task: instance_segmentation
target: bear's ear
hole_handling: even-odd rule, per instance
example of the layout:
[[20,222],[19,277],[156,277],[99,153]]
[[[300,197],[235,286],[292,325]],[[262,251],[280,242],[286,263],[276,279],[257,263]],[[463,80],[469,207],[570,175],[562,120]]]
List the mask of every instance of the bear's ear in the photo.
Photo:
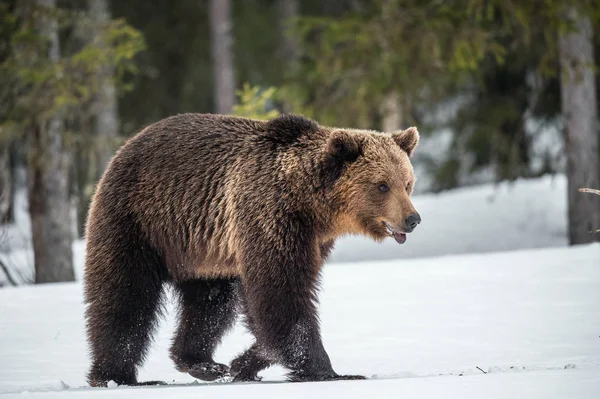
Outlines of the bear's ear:
[[354,162],[362,153],[362,147],[358,137],[350,132],[340,129],[339,129],[332,132],[327,142],[326,149],[327,154],[336,159],[343,162]]
[[403,131],[393,133],[392,137],[396,143],[398,145],[411,157],[415,149],[418,144],[420,137],[418,131],[416,127],[411,127]]

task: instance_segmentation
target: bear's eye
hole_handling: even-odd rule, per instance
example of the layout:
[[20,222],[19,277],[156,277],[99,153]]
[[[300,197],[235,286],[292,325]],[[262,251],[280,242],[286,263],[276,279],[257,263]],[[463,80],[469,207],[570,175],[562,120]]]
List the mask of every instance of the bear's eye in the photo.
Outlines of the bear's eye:
[[407,183],[406,187],[406,191],[409,192],[410,190],[411,184],[409,183]]
[[385,183],[381,183],[379,186],[379,190],[382,192],[388,192],[389,190],[389,186]]

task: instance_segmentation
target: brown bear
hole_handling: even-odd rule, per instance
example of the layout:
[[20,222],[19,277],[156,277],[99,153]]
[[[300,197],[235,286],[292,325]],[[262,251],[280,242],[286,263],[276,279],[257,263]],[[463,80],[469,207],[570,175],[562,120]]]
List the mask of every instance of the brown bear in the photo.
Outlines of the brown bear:
[[[164,284],[169,283],[178,295],[180,316],[170,355],[178,370],[207,381],[230,375],[238,382],[258,379],[257,372],[275,363],[288,368],[290,381],[312,381],[365,378],[337,375],[322,344],[317,311],[317,293],[320,271],[338,236],[361,233],[378,241],[391,236],[401,244],[421,220],[409,199],[416,179],[409,159],[420,138],[415,128],[393,133],[326,127],[300,116],[285,115],[266,121],[211,114],[180,114],[154,123],[129,140],[113,157],[96,190],[87,222],[87,248],[84,283],[87,327],[92,363],[87,381],[93,386],[104,386],[111,380],[123,385],[138,385],[136,368],[143,363],[160,310]],[[242,313],[255,342],[229,366],[214,362],[213,354],[225,332],[233,326],[238,313]]]

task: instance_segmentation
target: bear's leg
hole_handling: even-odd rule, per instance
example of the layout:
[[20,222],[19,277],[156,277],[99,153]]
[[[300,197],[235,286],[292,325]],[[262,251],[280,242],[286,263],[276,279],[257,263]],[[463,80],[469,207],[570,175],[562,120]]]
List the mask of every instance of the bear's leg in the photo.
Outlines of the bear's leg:
[[[317,381],[331,379],[338,377],[333,368],[321,340],[315,303],[315,290],[305,276],[294,276],[290,273],[277,276],[281,281],[262,281],[266,276],[253,279],[252,283],[243,284],[248,310],[253,321],[252,329],[256,337],[258,346],[278,363],[291,370],[289,376],[292,381]],[[250,366],[256,363],[257,354],[250,350],[239,359]],[[287,275],[291,277],[290,281],[285,282]],[[252,367],[244,374],[249,375]]]
[[129,236],[132,242],[127,241],[127,237],[116,234],[100,238],[96,235],[89,238],[85,280],[85,290],[87,306],[86,312],[88,335],[91,348],[92,365],[87,379],[91,386],[105,386],[112,380],[121,385],[138,385],[136,367],[143,363],[157,320],[163,290],[162,283],[167,277],[166,268],[159,254],[146,243],[136,239],[138,236],[132,231]]
[[[252,329],[261,348],[279,363],[291,370],[290,380],[316,381],[334,378],[338,376],[333,369],[328,355],[325,350],[321,340],[316,312],[314,288],[305,276],[293,276],[293,273],[277,273],[276,278],[281,281],[275,281],[260,272],[262,276],[254,278],[243,285],[249,313],[253,321]],[[253,375],[252,365],[257,364],[256,353],[249,351],[240,358],[241,364],[247,364],[250,369],[243,374]]]
[[[258,373],[264,369],[271,366],[274,362],[261,355],[260,346],[255,342],[251,347],[234,359],[231,363],[231,367],[230,374],[234,377],[233,382],[237,382],[260,381],[261,378],[258,377]],[[251,315],[248,311],[246,300],[243,295],[239,295],[239,307],[244,316],[245,324],[249,331],[256,335],[256,325]]]
[[[251,328],[256,338],[263,359],[271,359],[290,370],[289,378],[293,381],[318,381],[340,379],[364,379],[360,376],[340,376],[333,369],[328,355],[321,340],[317,308],[317,291],[320,268],[322,264],[320,249],[311,236],[310,224],[299,218],[288,220],[280,220],[279,224],[285,227],[277,238],[270,242],[266,240],[253,240],[246,249],[243,260],[245,266],[242,280],[243,294],[247,312],[251,322]],[[250,231],[246,235],[257,236],[258,232]],[[255,360],[249,352],[250,359]]]
[[236,291],[237,279],[213,279],[183,282],[175,285],[176,289],[180,296],[180,311],[179,324],[171,350],[171,357],[179,371],[188,373],[196,378],[207,381],[211,381],[227,375],[229,371],[228,367],[213,360],[214,351],[224,335],[234,324],[236,316]]

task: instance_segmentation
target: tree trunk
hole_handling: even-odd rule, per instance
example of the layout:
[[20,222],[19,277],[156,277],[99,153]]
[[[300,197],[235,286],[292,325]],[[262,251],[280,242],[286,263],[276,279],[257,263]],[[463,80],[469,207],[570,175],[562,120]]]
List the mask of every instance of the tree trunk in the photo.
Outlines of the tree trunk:
[[[116,144],[118,132],[118,123],[117,92],[112,77],[114,71],[112,67],[102,69],[98,72],[102,78],[101,87],[97,98],[95,119],[94,132],[98,139],[96,144],[97,148],[96,179],[97,181],[102,174],[114,152]],[[97,31],[99,26],[110,21],[110,14],[108,0],[88,0],[88,7],[92,18],[94,22],[94,31],[91,33],[96,37],[100,35]],[[104,46],[104,43],[99,43],[100,48]]]
[[12,200],[12,195],[13,191],[12,186],[12,171],[10,159],[9,142],[0,143],[0,224],[10,222],[11,218]]
[[[298,40],[291,34],[290,29],[294,20],[298,15],[298,0],[278,0],[278,20],[280,36],[279,51],[279,58],[284,61],[281,63],[283,71],[291,71],[292,73],[296,70],[298,61],[300,54],[300,46]],[[283,113],[288,113],[293,112],[291,104],[285,101],[282,105]],[[286,75],[282,74],[281,78],[285,81]]]
[[398,91],[392,91],[386,95],[384,99],[381,107],[382,119],[382,130],[385,132],[393,132],[401,129],[402,121],[402,111],[399,99]]
[[231,4],[230,0],[210,0],[210,23],[211,37],[212,57],[214,72],[214,90],[215,112],[222,114],[228,114],[232,112],[235,101],[235,85],[232,46],[233,41],[232,34]]
[[597,106],[595,86],[592,27],[588,17],[578,13],[575,8],[569,8],[567,16],[576,26],[576,31],[560,35],[559,46],[561,70],[561,87],[562,109],[565,125],[565,145],[567,156],[568,201],[569,241],[571,245],[591,242],[600,240],[600,235],[589,232],[600,228],[600,201],[594,196],[578,193],[579,188],[598,188],[600,183],[599,145]]
[[[46,120],[42,117],[35,119],[28,130],[29,148],[29,202],[36,277],[35,283],[43,283],[75,280],[72,259],[72,238],[68,178],[70,154],[63,140],[63,123],[60,115],[55,115]],[[60,58],[58,33],[56,21],[47,14],[36,20],[36,26],[39,32],[50,40],[48,59],[55,63]],[[36,0],[38,6],[52,9],[55,5],[55,0]]]
[[299,58],[300,50],[298,41],[289,31],[292,25],[293,20],[298,17],[298,0],[278,0],[278,17],[279,29],[281,37],[280,46],[280,55],[285,61],[294,62]]
[[[76,214],[77,236],[83,237],[85,230],[85,225],[94,186],[101,177],[117,146],[119,124],[117,91],[113,79],[114,67],[106,66],[97,71],[100,81],[100,88],[93,105],[92,145],[91,150],[85,143],[74,151],[76,155],[73,161],[75,165],[76,199]],[[91,29],[82,30],[79,34],[83,41],[96,41],[99,48],[103,48],[107,45],[101,39],[101,27],[110,21],[110,9],[108,0],[86,0],[90,16],[92,20]]]

